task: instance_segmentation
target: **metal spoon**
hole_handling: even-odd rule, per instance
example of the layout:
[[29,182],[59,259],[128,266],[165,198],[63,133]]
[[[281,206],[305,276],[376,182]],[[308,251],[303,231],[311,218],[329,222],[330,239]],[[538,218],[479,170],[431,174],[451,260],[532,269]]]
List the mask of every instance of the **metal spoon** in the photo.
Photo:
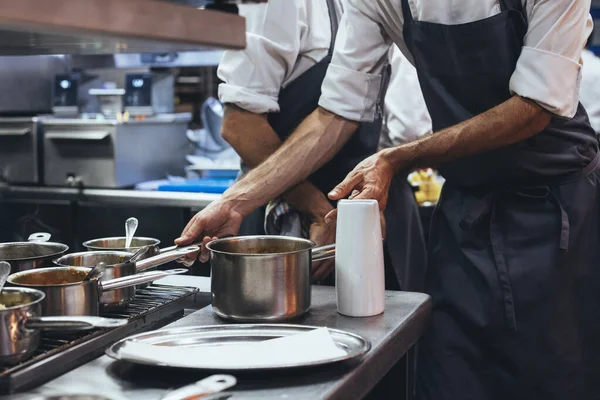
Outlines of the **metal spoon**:
[[106,265],[104,262],[100,262],[94,267],[92,269],[86,276],[83,280],[84,281],[88,281],[93,279],[98,278],[104,273],[106,269]]
[[133,217],[126,220],[125,228],[126,234],[126,239],[125,248],[129,248],[131,245],[133,238],[138,227],[138,220]]
[[1,293],[4,286],[10,273],[11,269],[11,265],[7,262],[2,261],[1,263],[0,261],[0,293]]
[[150,246],[144,246],[139,249],[128,259],[124,262],[135,262],[149,250]]

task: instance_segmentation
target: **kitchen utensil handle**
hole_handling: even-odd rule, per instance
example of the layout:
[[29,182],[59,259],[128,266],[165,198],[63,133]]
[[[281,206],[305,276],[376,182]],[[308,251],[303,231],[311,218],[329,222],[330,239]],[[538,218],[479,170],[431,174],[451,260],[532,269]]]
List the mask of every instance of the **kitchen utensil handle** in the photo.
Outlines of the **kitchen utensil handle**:
[[183,268],[164,271],[153,271],[145,272],[120,278],[113,279],[106,281],[100,283],[102,292],[121,289],[153,282],[154,281],[171,275],[187,273],[188,269]]
[[202,242],[198,242],[185,246],[178,246],[176,245],[160,249],[159,252],[159,254],[161,254],[177,250],[177,249],[182,248],[193,246],[197,246],[197,247],[201,248],[202,244]]
[[45,133],[45,138],[53,140],[79,140],[100,141],[110,136],[110,131],[64,131],[62,132]]
[[336,253],[335,248],[335,244],[330,244],[332,245],[328,245],[312,249],[312,261],[318,261],[327,259],[334,258]]
[[31,133],[31,129],[27,128],[19,129],[15,129],[8,128],[4,129],[0,129],[0,136],[23,136],[28,134]]
[[35,233],[31,234],[28,238],[28,241],[33,242],[47,242],[51,239],[51,234],[42,232],[37,232],[39,233]]
[[151,268],[168,263],[169,262],[177,260],[187,255],[199,252],[201,247],[195,246],[187,246],[183,247],[178,247],[170,251],[162,251],[158,255],[136,262],[136,272],[143,272]]
[[236,385],[237,381],[235,377],[231,375],[212,375],[200,381],[168,393],[162,400],[180,400],[195,399],[220,392]]
[[28,319],[25,323],[25,328],[30,329],[59,330],[87,330],[97,328],[115,328],[127,324],[128,320],[126,319],[119,319],[88,316],[50,316],[48,317],[38,317]]

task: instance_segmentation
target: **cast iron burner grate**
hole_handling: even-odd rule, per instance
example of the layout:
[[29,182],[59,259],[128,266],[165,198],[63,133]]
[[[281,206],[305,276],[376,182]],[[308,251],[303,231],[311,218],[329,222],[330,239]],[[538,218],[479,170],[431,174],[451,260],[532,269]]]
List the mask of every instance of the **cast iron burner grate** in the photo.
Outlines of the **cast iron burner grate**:
[[13,367],[0,367],[0,394],[10,394],[31,389],[67,372],[101,355],[109,345],[134,333],[163,326],[183,316],[185,303],[199,292],[197,288],[162,285],[155,284],[146,288],[138,290],[134,299],[126,308],[102,313],[100,316],[114,318],[125,318],[130,321],[125,325],[111,330],[101,329],[67,334],[49,333],[43,335],[40,345],[33,357]]

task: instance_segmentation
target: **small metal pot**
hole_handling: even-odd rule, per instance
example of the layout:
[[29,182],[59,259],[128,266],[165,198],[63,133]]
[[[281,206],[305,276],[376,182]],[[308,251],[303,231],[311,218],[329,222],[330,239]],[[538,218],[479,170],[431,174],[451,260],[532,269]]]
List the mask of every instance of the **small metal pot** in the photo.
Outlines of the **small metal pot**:
[[95,317],[78,317],[74,318],[56,317],[42,317],[42,304],[45,298],[44,292],[31,288],[20,288],[10,287],[3,289],[0,295],[0,301],[6,308],[0,311],[0,365],[14,365],[33,355],[40,342],[40,330],[44,329],[73,331],[101,327],[117,327],[127,323],[127,319],[111,319]]
[[312,262],[335,257],[335,245],[316,248],[312,241],[297,238],[278,236],[247,236],[219,239],[208,244],[207,248],[211,253],[211,279],[212,307],[217,315],[226,319],[243,322],[273,322],[289,320],[303,315],[309,310],[311,302],[311,276]]
[[67,245],[48,242],[50,235],[46,233],[35,233],[30,236],[27,242],[22,242],[0,243],[0,261],[6,261],[10,263],[13,272],[18,272],[46,266],[50,264],[52,260],[64,254],[69,248]]
[[[93,251],[69,254],[65,255],[54,261],[55,264],[64,267],[86,267],[91,268],[101,262],[105,263],[107,267],[101,279],[102,281],[129,276],[139,273],[176,260],[188,254],[198,252],[200,248],[193,246],[187,246],[189,247],[177,248],[171,251],[166,251],[152,257],[140,260],[136,262],[126,262],[133,255],[127,252],[111,251]],[[103,309],[110,309],[121,308],[130,302],[135,295],[136,287],[126,287],[126,288],[103,293],[100,302]],[[140,288],[140,284],[136,288]]]
[[9,276],[7,282],[12,286],[31,288],[42,291],[46,296],[42,303],[43,315],[48,316],[98,316],[100,309],[100,299],[101,293],[133,286],[163,278],[175,274],[185,273],[188,269],[178,269],[167,271],[152,271],[105,281],[94,279],[87,281],[82,281],[91,268],[75,267],[55,267],[51,268],[44,268],[16,273]]
[[[142,260],[157,255],[161,253],[160,244],[160,240],[154,238],[140,237],[133,237],[131,245],[129,248],[125,248],[126,239],[123,235],[122,237],[111,237],[89,240],[83,243],[84,248],[85,247],[90,251],[120,251],[133,253],[142,248],[143,247],[149,247],[148,251],[139,258]],[[144,288],[150,284],[145,285],[141,285],[138,289]],[[167,251],[164,248],[162,251]]]

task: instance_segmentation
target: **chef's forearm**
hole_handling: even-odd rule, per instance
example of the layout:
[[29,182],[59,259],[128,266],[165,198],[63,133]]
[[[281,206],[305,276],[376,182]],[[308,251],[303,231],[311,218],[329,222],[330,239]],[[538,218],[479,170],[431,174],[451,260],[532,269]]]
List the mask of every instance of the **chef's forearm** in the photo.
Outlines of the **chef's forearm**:
[[[250,168],[255,168],[270,156],[281,146],[282,142],[270,125],[265,114],[255,114],[231,105],[227,105],[223,123],[222,134],[225,140],[234,148],[246,165]],[[306,179],[283,194],[282,198],[300,212],[307,213],[314,219],[322,219],[332,208],[327,198],[321,191],[308,181]]]
[[522,141],[540,132],[547,126],[551,119],[551,115],[535,102],[515,95],[509,100],[491,109],[486,112],[459,124],[405,145],[383,151],[384,156],[396,169],[403,169],[429,167],[435,167],[444,163],[490,151]]
[[275,197],[279,196],[306,179],[311,174],[334,157],[357,129],[358,123],[346,120],[318,107],[275,152],[263,162],[247,174],[245,178],[225,192],[222,199],[228,202],[241,214],[246,215]]

